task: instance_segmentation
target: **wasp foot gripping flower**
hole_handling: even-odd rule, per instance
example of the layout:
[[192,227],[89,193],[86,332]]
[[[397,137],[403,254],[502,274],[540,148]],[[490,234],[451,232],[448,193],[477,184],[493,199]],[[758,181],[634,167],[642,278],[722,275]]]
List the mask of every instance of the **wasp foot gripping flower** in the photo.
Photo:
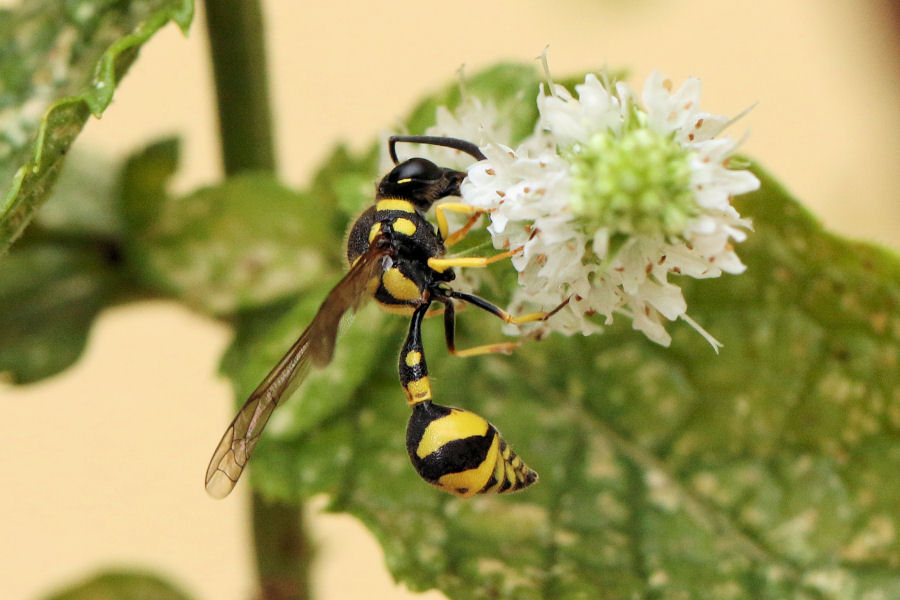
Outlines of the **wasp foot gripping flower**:
[[[716,348],[720,344],[686,314],[686,303],[673,275],[707,278],[745,270],[732,245],[745,239],[750,224],[730,204],[731,197],[757,189],[760,183],[751,172],[729,168],[729,158],[738,145],[729,137],[716,138],[730,122],[725,117],[700,111],[700,81],[690,78],[678,89],[656,71],[647,79],[640,101],[635,91],[625,83],[606,84],[592,74],[576,87],[577,99],[561,86],[550,83],[537,97],[540,116],[535,133],[513,150],[494,139],[476,139],[487,158],[471,166],[461,190],[464,203],[490,211],[490,231],[495,248],[523,248],[512,260],[519,274],[520,287],[513,296],[510,311],[550,310],[568,297],[568,306],[538,328],[589,334],[612,322],[615,313],[631,318],[634,327],[662,346],[671,342],[663,321],[685,320]],[[468,125],[455,131],[445,113],[441,134],[464,136],[473,134],[473,117],[456,113],[455,122]],[[480,133],[500,130],[496,124],[482,123]]]

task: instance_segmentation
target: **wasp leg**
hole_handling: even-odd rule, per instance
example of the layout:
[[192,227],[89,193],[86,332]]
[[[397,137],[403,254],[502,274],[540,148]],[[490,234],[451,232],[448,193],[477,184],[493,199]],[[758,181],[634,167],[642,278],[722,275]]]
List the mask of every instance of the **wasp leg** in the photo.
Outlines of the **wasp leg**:
[[[435,214],[441,239],[443,240],[446,247],[450,247],[463,239],[478,220],[481,215],[488,211],[481,209],[459,202],[446,202],[435,206]],[[449,226],[445,212],[446,211],[470,215],[469,219],[464,226],[451,234],[449,232]]]
[[438,258],[429,258],[427,262],[428,266],[435,271],[441,273],[445,272],[447,269],[455,267],[484,267],[494,262],[511,257],[522,251],[522,247],[508,251],[489,257],[460,257]]
[[422,341],[421,330],[422,321],[429,309],[431,302],[426,302],[420,306],[413,312],[407,337],[401,350],[399,358],[399,374],[401,385],[406,393],[408,405],[413,406],[431,399],[432,395]]
[[496,316],[507,323],[518,324],[546,320],[555,314],[569,303],[570,298],[566,298],[558,305],[549,312],[539,311],[517,316],[514,316],[493,304],[482,298],[471,294],[451,290],[448,295],[453,298],[466,302],[484,310]]
[[523,342],[520,341],[489,344],[461,350],[455,347],[455,308],[452,303],[452,299],[445,302],[444,320],[446,345],[450,353],[456,356],[465,357],[494,353],[502,353],[509,354]]
[[[494,343],[461,350],[455,349],[455,308],[452,304],[452,299],[445,302],[446,309],[444,313],[445,336],[448,349],[454,356],[466,357],[494,353],[510,353],[524,342],[522,341]],[[569,298],[565,299],[562,303],[549,312],[533,312],[518,316],[514,316],[484,299],[474,295],[450,290],[448,294],[449,298],[456,299],[471,304],[488,312],[508,323],[519,324],[546,320],[568,304]]]

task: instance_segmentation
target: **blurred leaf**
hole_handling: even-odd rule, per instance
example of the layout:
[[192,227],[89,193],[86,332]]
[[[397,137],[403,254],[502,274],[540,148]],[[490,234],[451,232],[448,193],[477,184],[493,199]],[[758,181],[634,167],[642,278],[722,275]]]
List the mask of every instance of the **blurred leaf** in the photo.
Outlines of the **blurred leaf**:
[[335,244],[331,226],[333,205],[321,203],[318,199],[286,189],[272,175],[264,173],[242,173],[218,185],[198,190],[185,197],[169,197],[165,187],[177,164],[177,143],[167,140],[150,147],[129,161],[123,183],[123,209],[130,235],[126,254],[139,278],[149,286],[163,290],[209,313],[223,315],[254,308],[294,296],[336,270],[327,257],[338,255],[321,251]]
[[[29,383],[56,374],[76,361],[81,355],[93,320],[102,308],[111,303],[145,294],[147,290],[134,281],[122,255],[126,234],[122,206],[115,179],[116,168],[103,158],[76,150],[65,164],[54,193],[15,247],[0,260],[0,296],[6,309],[0,316],[0,372],[6,372],[17,383]],[[152,202],[143,201],[142,206],[153,206]]]
[[62,171],[56,190],[28,230],[9,254],[0,259],[0,300],[4,309],[0,314],[0,371],[17,383],[30,383],[58,373],[76,361],[83,351],[91,325],[98,312],[110,303],[139,294],[122,260],[121,251],[125,232],[114,179],[115,167],[101,157],[74,151]]
[[61,591],[48,596],[43,600],[189,600],[190,596],[170,583],[156,575],[144,572],[132,571],[110,571],[101,573]]
[[57,373],[76,361],[83,351],[90,325],[109,297],[114,283],[114,278],[102,246],[77,245],[51,242],[28,243],[24,242],[0,261],[0,373],[10,376],[15,383],[29,383]]
[[[500,63],[471,75],[465,74],[463,84],[466,96],[483,100],[490,99],[498,109],[498,113],[504,115],[503,121],[514,125],[509,142],[514,145],[533,132],[539,113],[535,99],[542,84],[546,87],[546,79],[535,65],[528,65],[516,63]],[[415,107],[405,123],[410,134],[421,134],[435,123],[435,117],[438,107],[446,107],[452,110],[462,102],[463,96],[459,82],[455,82],[423,100]],[[565,78],[553,82],[571,88],[585,80],[583,76]],[[625,77],[625,70],[612,71],[604,70],[611,82]]]
[[52,190],[65,155],[90,114],[99,117],[110,103],[117,84],[136,56],[141,45],[172,19],[186,32],[192,18],[193,4],[191,0],[137,0],[114,2],[99,0],[35,0],[22,3],[16,10],[0,10],[0,180],[3,184],[0,206],[0,253],[4,252],[20,234]]
[[[496,104],[500,112],[506,116],[505,121],[516,124],[516,128],[511,134],[511,142],[516,143],[532,132],[538,113],[536,102],[522,101],[522,98],[537,98],[539,84],[544,80],[533,66],[511,63],[501,63],[470,76],[466,75],[464,85],[467,94],[473,97],[484,99],[488,98]],[[406,122],[410,134],[421,134],[430,126],[434,124],[436,111],[441,105],[451,108],[458,106],[462,98],[459,83],[453,83],[419,103],[413,110],[411,116]]]
[[338,145],[324,161],[315,176],[310,192],[324,211],[337,208],[333,230],[337,236],[342,236],[356,217],[366,208],[373,203],[375,187],[377,180],[378,144],[373,144],[368,150],[358,156],[352,155],[345,145]]
[[[373,306],[368,306],[354,316],[345,317],[332,363],[328,368],[320,370],[312,369],[293,399],[285,398],[265,430],[277,436],[298,437],[316,430],[330,419],[342,414],[354,405],[359,388],[366,385],[374,365],[393,355],[395,349],[383,335],[385,315]],[[337,283],[336,279],[312,290],[290,308],[272,307],[239,318],[235,339],[223,358],[221,369],[231,380],[238,400],[243,403],[264,377],[300,335],[312,319],[330,288]],[[268,480],[261,479],[258,486],[265,488]]]
[[33,225],[45,233],[60,237],[102,238],[120,240],[123,234],[123,220],[117,204],[118,200],[116,174],[119,166],[97,153],[84,152],[77,148],[69,154],[53,193],[36,216]]
[[135,237],[153,226],[154,222],[160,218],[164,205],[170,200],[167,188],[171,178],[176,174],[180,158],[180,141],[176,138],[165,138],[150,144],[127,158],[122,171],[120,186],[120,211],[130,234]]
[[[303,395],[264,436],[253,459],[254,481],[262,492],[289,502],[322,491],[332,496],[332,507],[361,517],[382,543],[391,572],[414,589],[438,588],[453,598],[762,598],[823,599],[900,597],[900,359],[900,264],[894,254],[828,235],[777,183],[761,172],[762,190],[740,199],[741,212],[753,218],[755,231],[739,252],[750,268],[742,276],[684,283],[692,316],[726,345],[717,357],[689,326],[675,327],[672,348],[660,348],[619,323],[601,336],[550,339],[528,345],[513,355],[454,359],[443,349],[440,318],[425,324],[426,345],[437,402],[471,409],[495,422],[513,448],[542,475],[539,484],[515,495],[459,500],[430,487],[417,478],[406,457],[404,429],[409,412],[397,381],[395,349],[401,342],[403,318],[388,315],[380,337],[369,377],[340,379],[342,370],[371,359],[372,347],[343,344],[351,353],[329,373],[341,387],[336,404],[330,387]],[[460,315],[460,347],[499,339],[499,322],[470,309]],[[256,346],[275,360],[291,340],[285,333],[276,352]],[[307,414],[329,415],[304,422]]]

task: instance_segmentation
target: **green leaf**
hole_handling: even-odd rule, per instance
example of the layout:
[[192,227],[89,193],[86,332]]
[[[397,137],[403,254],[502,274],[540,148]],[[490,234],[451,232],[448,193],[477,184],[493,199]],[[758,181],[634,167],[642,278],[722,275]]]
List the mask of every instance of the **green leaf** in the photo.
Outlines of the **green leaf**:
[[[439,107],[454,109],[467,98],[489,99],[503,116],[503,121],[513,125],[508,142],[514,145],[533,132],[539,113],[535,99],[542,84],[546,87],[546,79],[535,66],[516,63],[500,63],[480,71],[472,76],[465,75],[462,84],[458,82],[450,84],[435,94],[431,95],[419,103],[405,122],[410,134],[423,134],[426,129],[434,124],[436,112]],[[571,88],[584,81],[583,76],[565,78],[553,82]],[[625,77],[625,71],[604,71],[610,81],[615,81]]]
[[[464,84],[466,95],[478,98],[490,98],[496,105],[501,114],[508,115],[504,120],[516,125],[509,142],[516,143],[532,132],[534,124],[538,116],[538,110],[535,102],[523,102],[520,98],[536,98],[539,86],[543,80],[534,67],[513,63],[502,63],[476,73],[473,77],[466,76]],[[411,134],[422,134],[426,128],[434,124],[437,107],[444,106],[452,109],[460,104],[462,97],[459,83],[453,83],[423,101],[415,107],[406,123]]]
[[126,254],[139,279],[150,287],[160,289],[212,314],[223,315],[256,308],[294,296],[334,272],[339,253],[321,251],[335,245],[335,237],[332,232],[332,205],[320,203],[318,199],[286,189],[272,175],[264,173],[245,173],[232,177],[222,184],[197,190],[185,197],[169,197],[164,188],[177,163],[177,144],[169,139],[150,147],[129,161],[123,183],[123,209],[130,235]]
[[[294,399],[293,413],[264,436],[253,459],[254,480],[261,491],[287,502],[325,491],[332,499],[332,508],[356,514],[379,537],[391,572],[414,589],[438,588],[452,598],[725,598],[856,599],[900,596],[900,358],[900,262],[895,254],[828,235],[772,178],[757,170],[763,188],[738,200],[741,212],[753,219],[755,232],[738,250],[748,269],[743,275],[683,283],[692,316],[726,345],[716,356],[689,326],[674,327],[672,348],[658,347],[619,323],[601,336],[553,337],[542,343],[529,343],[512,356],[450,357],[443,347],[440,318],[425,323],[426,348],[437,402],[473,410],[495,423],[515,451],[542,475],[538,484],[514,495],[459,500],[420,481],[406,458],[404,429],[410,412],[398,382],[394,349],[400,346],[403,318],[387,315],[377,358],[366,378],[339,379],[341,364],[332,371],[335,382],[354,389],[333,406],[329,388]],[[460,313],[459,347],[498,340],[500,323],[479,310]],[[344,365],[371,360],[371,346],[352,347]],[[318,412],[329,416],[304,424],[304,415]]]
[[377,144],[373,144],[370,148],[359,156],[353,156],[344,144],[337,146],[325,160],[315,176],[310,192],[317,200],[318,204],[326,211],[329,207],[336,207],[337,211],[333,231],[340,237],[346,232],[351,222],[367,207],[372,204],[374,196],[374,183],[377,174],[378,148]]
[[116,177],[119,166],[102,156],[76,148],[69,154],[53,193],[36,216],[32,225],[44,233],[62,238],[84,238],[120,240],[124,233],[124,224],[118,204],[118,193]]
[[45,597],[45,600],[189,600],[190,596],[175,586],[156,575],[147,572],[118,570],[100,573],[82,582]]
[[121,2],[94,0],[39,0],[22,3],[18,9],[0,11],[0,74],[3,84],[0,88],[0,181],[3,185],[0,201],[0,253],[4,252],[19,235],[52,191],[65,156],[90,114],[100,116],[110,103],[117,84],[135,58],[141,45],[172,19],[186,32],[192,17],[194,3],[190,0],[136,0]]
[[0,294],[5,310],[0,316],[0,372],[6,372],[16,383],[28,383],[56,374],[76,361],[82,353],[93,320],[104,306],[126,298],[133,298],[147,291],[136,286],[122,255],[126,231],[115,173],[117,169],[103,158],[75,150],[62,170],[56,190],[17,245],[0,262]]
[[57,188],[31,227],[11,252],[0,260],[0,301],[4,309],[0,314],[0,371],[17,383],[29,383],[56,374],[76,361],[82,353],[90,328],[97,313],[106,305],[134,292],[121,261],[121,242],[125,229],[117,204],[117,195],[112,173],[116,170],[101,158],[75,151],[63,168]]
[[27,242],[23,241],[19,246],[0,261],[0,371],[17,383],[29,383],[57,373],[77,360],[84,348],[89,328],[95,316],[109,299],[115,281],[110,264],[104,254],[105,250],[99,242],[95,245],[54,242]]
[[180,157],[180,141],[176,138],[166,138],[150,144],[127,158],[122,170],[120,186],[120,201],[116,211],[121,213],[126,228],[132,236],[138,236],[152,227],[162,214],[164,205],[169,201],[168,184],[177,171]]

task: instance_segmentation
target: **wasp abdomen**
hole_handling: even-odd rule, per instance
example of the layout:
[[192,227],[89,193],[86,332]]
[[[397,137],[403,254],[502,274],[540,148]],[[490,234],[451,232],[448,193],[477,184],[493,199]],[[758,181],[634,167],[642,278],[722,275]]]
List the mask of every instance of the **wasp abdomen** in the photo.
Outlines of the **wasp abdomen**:
[[446,491],[464,497],[478,494],[511,492],[522,489],[535,482],[538,476],[510,449],[495,427],[481,417],[469,411],[437,405],[431,402],[422,402],[414,406],[407,428],[407,449],[414,467],[421,477],[430,483]]

